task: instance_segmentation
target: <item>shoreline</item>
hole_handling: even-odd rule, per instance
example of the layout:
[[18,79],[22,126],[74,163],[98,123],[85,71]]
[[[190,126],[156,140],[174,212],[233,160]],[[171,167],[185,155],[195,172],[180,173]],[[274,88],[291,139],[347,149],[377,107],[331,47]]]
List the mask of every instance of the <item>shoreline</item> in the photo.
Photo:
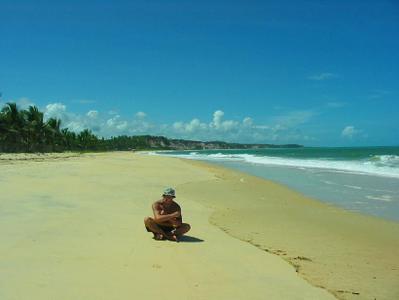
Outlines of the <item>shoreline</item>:
[[[231,170],[246,173],[267,180],[275,182],[300,193],[306,197],[316,199],[321,202],[330,204],[352,212],[357,212],[369,216],[375,216],[389,221],[399,222],[399,203],[397,183],[399,179],[395,177],[387,176],[376,174],[353,172],[346,172],[340,173],[338,169],[320,168],[304,168],[281,165],[268,165],[247,160],[223,160],[223,157],[208,159],[204,157],[193,155],[192,157],[188,156],[179,157],[179,155],[170,155],[172,157],[181,158],[191,160],[199,161],[227,168]],[[157,154],[162,155],[170,156],[167,154]],[[347,183],[354,182],[354,184]]]
[[[340,204],[333,200],[327,198],[320,195],[311,195],[309,191],[301,191],[300,188],[295,187],[277,179],[268,178],[267,176],[268,175],[264,176],[253,174],[251,172],[220,163],[215,163],[202,160],[196,160],[205,163],[205,164],[214,165],[217,167],[225,168],[234,172],[242,173],[251,176],[258,178],[262,180],[269,181],[282,186],[299,194],[306,198],[312,199],[328,206],[332,206],[350,213],[357,214],[368,217],[374,218],[380,220],[391,222],[399,224],[399,219],[395,216],[387,216],[380,213],[375,212],[368,212],[359,208],[355,209],[353,207],[345,207],[344,205]],[[364,174],[365,176],[372,177],[372,175]],[[388,179],[392,179],[389,176]]]
[[[248,185],[252,195],[257,195],[259,199],[251,199],[251,204],[236,197],[230,200],[216,201],[196,200],[216,210],[211,215],[210,222],[234,237],[249,243],[262,250],[279,256],[292,265],[301,276],[313,285],[327,290],[339,299],[392,299],[399,296],[399,289],[396,285],[399,279],[399,222],[351,211],[304,195],[282,184],[249,174],[203,161],[180,159],[190,164],[210,170],[223,180],[233,183],[236,192],[244,196]],[[279,199],[269,203],[265,202],[273,196],[277,188],[282,195],[277,195]],[[214,193],[223,188],[223,183],[213,185],[212,189]],[[213,197],[206,192],[206,196]],[[262,228],[268,230],[262,232]],[[388,288],[387,292],[382,290]]]
[[[134,295],[150,298],[159,297],[168,292],[172,283],[182,282],[181,293],[190,299],[323,299],[350,299],[391,299],[399,293],[395,284],[398,278],[399,226],[369,217],[357,216],[308,198],[281,185],[246,174],[197,161],[155,156],[145,156],[130,152],[85,154],[63,160],[25,161],[15,164],[8,162],[0,165],[3,169],[0,185],[5,196],[0,203],[3,207],[0,230],[3,240],[0,250],[0,264],[6,266],[5,273],[0,271],[0,298],[7,300],[28,297],[33,300],[53,298],[64,299],[118,299]],[[176,187],[178,202],[182,204],[184,219],[193,225],[188,235],[199,241],[175,243],[153,241],[142,225],[142,218],[149,214],[151,203],[159,197],[159,191],[170,185]],[[322,244],[332,247],[334,251],[326,251]],[[150,288],[156,282],[158,289]],[[114,290],[120,291],[117,297]]]
[[[326,206],[326,207],[330,207],[335,208],[344,212],[344,213],[348,213],[365,217],[374,219],[377,221],[382,221],[395,224],[399,224],[399,220],[391,219],[375,215],[364,213],[361,211],[357,211],[351,210],[337,204],[329,202],[320,198],[314,197],[307,195],[299,190],[284,183],[271,179],[259,176],[237,169],[232,168],[228,166],[225,166],[221,164],[214,164],[216,163],[200,160],[191,160],[187,159],[189,161],[195,161],[203,164],[207,166],[215,167],[215,169],[224,169],[231,172],[241,174],[244,176],[254,177],[262,181],[270,182],[300,195],[301,197],[306,198],[319,203]],[[186,160],[185,158],[178,158],[184,161]]]

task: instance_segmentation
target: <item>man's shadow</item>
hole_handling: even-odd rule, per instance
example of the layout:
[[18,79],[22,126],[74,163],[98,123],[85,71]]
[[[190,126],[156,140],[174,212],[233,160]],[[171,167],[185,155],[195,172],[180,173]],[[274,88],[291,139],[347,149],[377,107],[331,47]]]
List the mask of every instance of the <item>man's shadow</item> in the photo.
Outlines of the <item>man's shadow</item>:
[[204,242],[204,240],[191,236],[187,235],[184,235],[179,238],[179,242],[186,242],[193,243],[200,242]]

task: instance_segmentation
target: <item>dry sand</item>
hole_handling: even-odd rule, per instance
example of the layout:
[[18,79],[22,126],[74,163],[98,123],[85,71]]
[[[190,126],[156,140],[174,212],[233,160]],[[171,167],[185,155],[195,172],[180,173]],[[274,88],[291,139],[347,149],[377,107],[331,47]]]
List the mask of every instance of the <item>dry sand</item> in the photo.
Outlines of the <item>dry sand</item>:
[[[36,161],[4,160],[0,162],[0,300],[17,299],[154,299],[160,297],[164,299],[334,299],[333,292],[341,298],[368,299],[395,299],[398,294],[397,286],[391,285],[398,277],[398,224],[361,216],[353,215],[308,199],[281,186],[249,176],[210,166],[171,158],[148,156],[126,153],[88,154],[72,157]],[[150,205],[167,185],[177,188],[177,201],[182,205],[184,220],[193,226],[188,238],[180,243],[153,240],[144,229],[143,218],[150,214]],[[351,273],[341,272],[343,264],[356,268],[377,270],[376,279],[365,276],[350,278]],[[367,258],[368,266],[363,268],[363,260],[355,260],[358,256]],[[328,243],[324,248],[317,243]]]
[[74,152],[65,152],[61,153],[17,153],[13,154],[9,153],[0,153],[0,164],[8,163],[14,163],[22,161],[43,161],[63,159],[80,156],[81,154]]

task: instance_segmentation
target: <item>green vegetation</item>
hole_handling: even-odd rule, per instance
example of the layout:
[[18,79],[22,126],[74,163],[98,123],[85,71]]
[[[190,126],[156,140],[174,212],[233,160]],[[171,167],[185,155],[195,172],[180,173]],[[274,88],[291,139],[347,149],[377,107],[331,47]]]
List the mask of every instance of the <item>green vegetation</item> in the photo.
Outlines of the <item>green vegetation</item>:
[[299,145],[283,145],[259,144],[245,144],[229,143],[218,141],[209,142],[195,141],[191,141],[179,139],[171,139],[161,136],[152,136],[148,135],[138,136],[125,136],[112,137],[108,139],[100,138],[93,134],[90,130],[86,129],[78,133],[70,131],[66,128],[61,128],[61,120],[52,117],[45,122],[44,115],[36,106],[31,106],[26,110],[19,110],[15,103],[8,103],[0,110],[0,152],[52,152],[75,151],[114,151],[151,149],[164,150],[225,149],[241,149],[275,147],[302,147]]

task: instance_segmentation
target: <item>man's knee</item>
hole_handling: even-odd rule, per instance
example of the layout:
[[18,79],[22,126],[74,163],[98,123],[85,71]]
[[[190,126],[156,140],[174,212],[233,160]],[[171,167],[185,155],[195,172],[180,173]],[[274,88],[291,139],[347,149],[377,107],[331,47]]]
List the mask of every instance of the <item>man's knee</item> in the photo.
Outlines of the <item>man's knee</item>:
[[191,228],[191,226],[189,224],[185,223],[182,224],[183,230],[185,233],[189,231]]
[[153,223],[153,219],[150,217],[145,217],[144,219],[144,223],[147,227],[148,226]]

